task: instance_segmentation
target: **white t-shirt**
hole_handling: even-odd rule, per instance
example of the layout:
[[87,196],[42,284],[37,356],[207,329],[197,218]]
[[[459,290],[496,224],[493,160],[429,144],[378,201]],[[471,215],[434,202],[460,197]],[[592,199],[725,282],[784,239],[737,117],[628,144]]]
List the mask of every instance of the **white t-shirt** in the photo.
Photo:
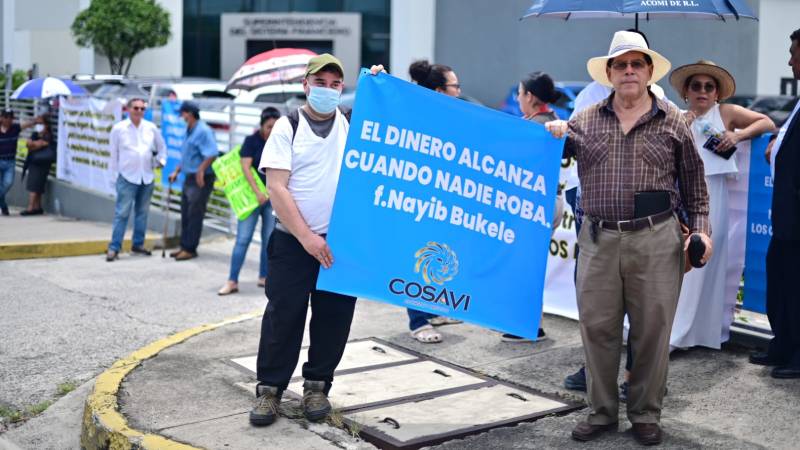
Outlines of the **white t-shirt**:
[[301,215],[312,232],[319,234],[327,233],[344,153],[349,125],[342,113],[337,108],[335,123],[325,139],[315,134],[303,114],[299,114],[299,121],[296,134],[292,144],[292,127],[287,117],[282,117],[277,121],[265,146],[258,170],[263,172],[267,169],[278,169],[290,171],[288,189],[298,208]]

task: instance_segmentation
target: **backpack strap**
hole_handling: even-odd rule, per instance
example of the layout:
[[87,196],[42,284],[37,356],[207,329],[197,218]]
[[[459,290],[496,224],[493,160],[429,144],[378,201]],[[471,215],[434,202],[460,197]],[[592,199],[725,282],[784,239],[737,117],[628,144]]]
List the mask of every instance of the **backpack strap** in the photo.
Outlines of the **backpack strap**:
[[299,108],[297,108],[287,114],[288,119],[292,128],[292,145],[298,129],[299,123]]
[[[286,114],[292,128],[292,145],[299,126],[300,112],[300,107]],[[349,124],[351,119],[352,109],[350,108],[339,106],[338,108]]]

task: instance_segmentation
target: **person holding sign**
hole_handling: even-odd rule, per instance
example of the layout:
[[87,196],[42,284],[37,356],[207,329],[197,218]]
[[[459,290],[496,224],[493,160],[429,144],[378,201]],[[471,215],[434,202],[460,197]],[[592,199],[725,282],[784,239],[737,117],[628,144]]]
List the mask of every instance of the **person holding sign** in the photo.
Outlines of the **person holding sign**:
[[563,156],[577,158],[585,221],[579,236],[580,251],[576,286],[582,338],[586,359],[589,412],[587,420],[579,423],[572,431],[573,440],[589,441],[618,428],[619,399],[617,386],[624,314],[628,314],[630,325],[628,342],[634,355],[629,386],[627,408],[635,439],[641,444],[654,445],[663,440],[660,422],[668,365],[670,332],[678,301],[689,239],[684,239],[675,211],[680,200],[687,213],[690,231],[706,246],[700,262],[706,263],[713,253],[710,235],[708,197],[701,159],[696,150],[691,132],[681,112],[653,95],[647,87],[668,74],[671,64],[667,59],[649,48],[640,34],[624,31],[615,33],[608,55],[590,59],[587,64],[588,72],[595,81],[615,89],[609,98],[584,110],[569,121],[551,121],[545,125],[557,139],[567,135]]
[[144,247],[150,201],[154,187],[154,168],[166,165],[166,145],[160,131],[155,124],[143,118],[146,107],[145,101],[140,98],[133,98],[127,102],[129,117],[114,125],[110,134],[110,151],[109,166],[112,173],[117,174],[116,187],[116,200],[111,241],[107,249],[106,261],[111,262],[116,259],[121,248],[130,213],[134,211],[133,237],[131,253],[147,256],[152,252]]
[[203,221],[210,195],[213,189],[215,178],[211,165],[218,154],[215,137],[210,127],[200,119],[199,107],[192,102],[183,102],[179,110],[182,118],[187,123],[187,130],[181,152],[181,163],[169,177],[170,184],[176,180],[180,172],[185,173],[181,199],[181,226],[180,249],[170,254],[177,261],[183,261],[197,257],[197,249],[202,231]]
[[728,215],[728,186],[731,175],[738,173],[736,158],[732,156],[739,141],[748,140],[774,130],[775,126],[772,120],[765,115],[734,104],[719,104],[735,94],[735,80],[728,71],[710,61],[701,60],[696,63],[682,66],[672,72],[670,82],[674,89],[681,94],[694,118],[691,127],[697,150],[703,161],[705,178],[709,193],[710,223],[715,236],[714,249],[716,256],[705,267],[688,272],[684,278],[670,343],[673,348],[686,348],[699,345],[717,349],[729,338],[729,331],[733,318],[736,297],[726,298],[726,281],[728,277],[728,238],[730,222]]
[[[438,64],[431,65],[427,60],[420,60],[412,63],[409,68],[409,74],[413,82],[421,86],[452,97],[459,97],[461,93],[460,85],[456,74],[449,66]],[[419,342],[424,343],[442,343],[443,336],[433,327],[443,325],[458,324],[462,321],[408,308],[407,311],[411,336]]]
[[[309,301],[311,306],[309,361],[303,365],[302,375],[305,379],[302,405],[304,416],[311,421],[323,420],[332,410],[327,396],[332,384],[334,372],[341,359],[349,334],[356,298],[316,289],[320,267],[330,268],[335,259],[326,239],[349,126],[349,119],[338,107],[344,84],[344,71],[341,62],[329,53],[312,57],[308,62],[303,83],[307,101],[304,106],[277,121],[267,142],[258,169],[265,172],[272,205],[278,219],[268,245],[269,281],[266,286],[267,306],[263,317],[257,362],[256,402],[249,416],[250,424],[257,426],[269,425],[275,421],[282,394],[287,387],[298,361],[305,327]],[[382,70],[382,66],[375,66],[372,73]]]
[[[519,83],[517,98],[524,119],[543,124],[558,119],[557,115],[548,105],[558,100],[561,94],[556,90],[554,82],[550,76],[543,72],[538,71],[530,74]],[[551,236],[560,225],[563,217],[563,196],[561,183],[560,182],[556,201],[554,219],[551,226]],[[535,340],[527,338],[509,333],[504,333],[500,339],[505,342],[529,343]],[[545,330],[540,325],[537,335],[537,341],[546,338]],[[540,320],[540,324],[544,321]]]
[[[232,254],[230,272],[228,280],[222,288],[218,291],[218,295],[223,296],[238,292],[238,277],[243,264],[259,218],[261,218],[261,246],[258,287],[265,287],[267,272],[267,243],[274,227],[275,220],[273,214],[272,206],[266,194],[262,192],[253,176],[251,169],[254,161],[258,164],[261,159],[263,150],[276,122],[280,117],[280,113],[275,107],[267,107],[262,111],[260,119],[260,127],[255,133],[246,137],[240,151],[241,164],[242,172],[259,203],[259,207],[243,220],[238,221],[236,241]],[[266,184],[266,178],[263,173],[257,172],[263,184]]]

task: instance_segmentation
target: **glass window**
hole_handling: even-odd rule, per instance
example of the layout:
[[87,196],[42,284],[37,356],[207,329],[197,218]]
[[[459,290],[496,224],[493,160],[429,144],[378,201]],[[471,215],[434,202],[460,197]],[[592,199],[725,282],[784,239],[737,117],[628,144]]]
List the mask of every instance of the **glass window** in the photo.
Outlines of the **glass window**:
[[358,12],[362,14],[361,66],[368,66],[379,63],[388,65],[390,58],[390,0],[184,0],[183,35],[183,68],[184,76],[195,76],[219,78],[220,74],[220,14],[230,12]]

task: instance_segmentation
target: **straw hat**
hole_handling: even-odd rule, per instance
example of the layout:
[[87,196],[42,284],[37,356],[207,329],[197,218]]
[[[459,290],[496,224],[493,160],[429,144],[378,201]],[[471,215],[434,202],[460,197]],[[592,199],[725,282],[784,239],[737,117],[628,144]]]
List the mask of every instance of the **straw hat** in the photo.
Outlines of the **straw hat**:
[[633,51],[649,55],[653,62],[653,75],[647,84],[653,84],[665,76],[669,71],[671,67],[671,63],[663,56],[657,52],[649,49],[643,36],[636,32],[624,31],[617,31],[614,35],[607,56],[595,57],[590,59],[587,63],[587,69],[592,79],[605,86],[612,87],[612,84],[606,73],[607,61]]
[[670,77],[670,83],[676,91],[684,98],[686,97],[686,81],[695,75],[705,75],[714,79],[717,84],[718,101],[722,101],[732,96],[735,92],[735,80],[731,74],[725,69],[708,60],[701,60],[696,63],[685,65],[678,68],[673,71]]

